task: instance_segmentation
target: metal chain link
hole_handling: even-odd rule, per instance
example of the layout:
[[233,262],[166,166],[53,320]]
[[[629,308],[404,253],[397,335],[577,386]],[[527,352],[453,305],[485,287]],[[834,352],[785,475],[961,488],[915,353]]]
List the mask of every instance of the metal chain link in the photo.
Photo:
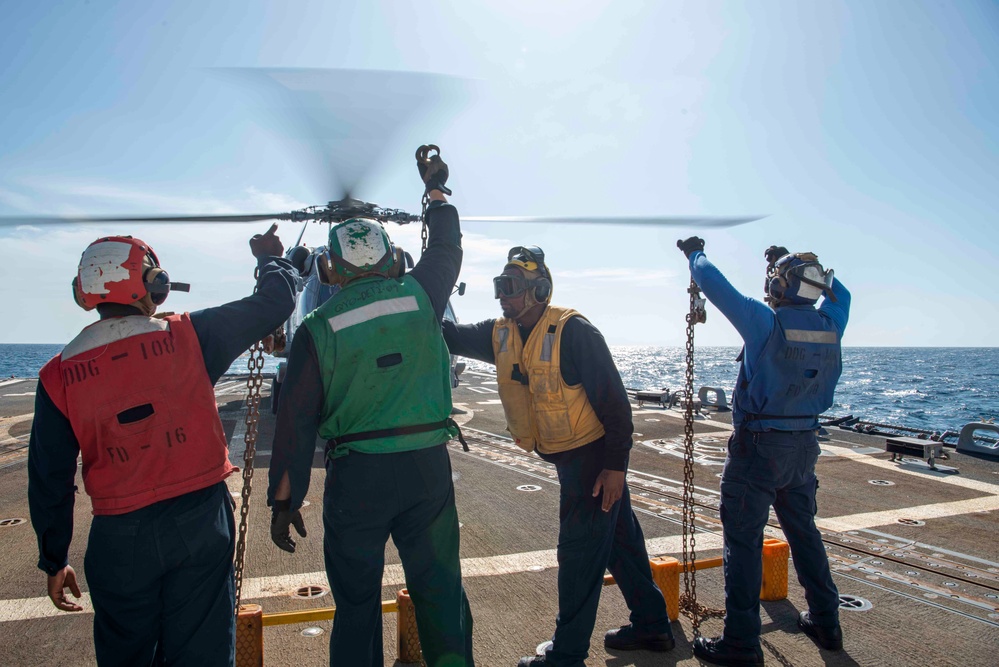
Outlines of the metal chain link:
[[[240,518],[234,564],[235,580],[235,605],[234,612],[238,615],[241,600],[249,506],[254,468],[255,448],[258,432],[260,399],[260,390],[263,383],[262,371],[264,364],[262,341],[257,341],[250,349],[250,356],[246,363],[248,369],[246,406],[243,461]],[[254,294],[259,290],[259,265],[254,272],[255,281]]]
[[247,391],[244,441],[245,445],[243,456],[244,464],[242,472],[243,484],[241,494],[240,522],[235,557],[235,574],[236,608],[237,614],[241,599],[243,573],[245,561],[245,550],[248,521],[249,501],[252,490],[251,482],[254,471],[255,445],[257,440],[259,419],[260,393],[263,381],[262,372],[264,362],[262,342],[257,341],[250,350],[250,356],[247,362],[249,373],[247,380]]
[[421,233],[421,255],[427,250],[428,230],[426,216],[427,209],[430,201],[429,192],[425,192],[421,203],[422,207],[420,219],[422,224]]
[[700,623],[704,618],[724,616],[724,611],[705,607],[697,602],[696,585],[696,555],[694,481],[693,419],[694,343],[694,324],[706,322],[705,299],[701,298],[697,285],[692,278],[688,291],[690,298],[690,310],[686,317],[685,413],[684,420],[684,471],[682,520],[683,538],[684,591],[680,599],[680,609],[691,619],[695,638],[700,636]]

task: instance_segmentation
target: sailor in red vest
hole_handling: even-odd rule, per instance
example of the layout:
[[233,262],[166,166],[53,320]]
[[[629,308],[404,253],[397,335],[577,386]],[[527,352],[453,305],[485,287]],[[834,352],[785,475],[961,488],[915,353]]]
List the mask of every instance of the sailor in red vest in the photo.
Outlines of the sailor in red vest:
[[236,469],[229,463],[226,439],[216,406],[213,386],[242,352],[275,329],[294,309],[295,273],[272,226],[266,234],[254,236],[249,243],[259,266],[258,290],[252,296],[215,308],[158,318],[153,315],[171,291],[190,289],[188,285],[172,282],[150,246],[130,236],[101,237],[85,249],[72,287],[78,306],[99,311],[100,320],[86,328],[41,369],[29,447],[29,505],[40,553],[38,566],[48,574],[48,593],[56,608],[81,612],[82,606],[67,598],[65,588],[80,598],[80,587],[68,557],[73,530],[77,457],[81,455],[84,487],[91,500],[94,516],[83,563],[94,611],[94,642],[98,665],[167,664],[230,665],[234,662],[234,505],[224,480]]

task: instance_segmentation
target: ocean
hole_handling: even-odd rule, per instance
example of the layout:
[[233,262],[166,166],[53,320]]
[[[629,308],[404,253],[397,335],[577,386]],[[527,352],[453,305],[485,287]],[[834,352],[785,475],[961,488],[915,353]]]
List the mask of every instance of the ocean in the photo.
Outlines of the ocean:
[[[843,374],[836,392],[836,403],[826,414],[840,416],[850,415],[868,421],[937,431],[958,430],[966,423],[984,418],[999,418],[999,348],[844,348]],[[685,352],[682,348],[613,346],[611,350],[626,386],[635,389],[681,389],[684,383]],[[695,391],[702,386],[722,387],[730,402],[738,368],[735,360],[739,347],[705,347],[695,350]],[[62,345],[0,344],[0,377],[36,377],[42,365],[61,350]],[[244,357],[237,360],[230,369],[233,373],[247,373]],[[265,372],[275,372],[278,360],[265,355]],[[468,361],[468,369],[492,371],[491,365]]]

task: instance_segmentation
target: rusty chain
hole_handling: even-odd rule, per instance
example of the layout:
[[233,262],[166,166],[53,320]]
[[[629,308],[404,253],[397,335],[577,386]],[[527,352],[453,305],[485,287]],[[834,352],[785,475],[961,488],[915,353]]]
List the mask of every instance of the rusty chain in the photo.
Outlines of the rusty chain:
[[423,196],[421,204],[422,206],[421,214],[420,218],[422,226],[421,231],[421,256],[426,251],[428,238],[428,228],[426,216],[427,209],[430,201],[429,192],[425,192]]
[[247,362],[249,373],[247,380],[247,389],[244,442],[245,446],[243,455],[244,465],[242,473],[243,484],[241,494],[240,520],[235,558],[235,574],[236,609],[237,613],[241,598],[250,495],[252,490],[251,482],[254,470],[255,447],[258,433],[260,397],[260,390],[263,382],[262,369],[264,364],[263,345],[258,341],[250,350],[250,356]]
[[[240,518],[234,564],[235,584],[235,604],[234,613],[238,614],[241,599],[250,496],[252,489],[252,479],[254,471],[254,460],[260,414],[259,409],[261,400],[260,392],[263,382],[262,371],[264,362],[262,341],[257,341],[250,349],[250,355],[246,365],[248,369],[246,406],[243,461]],[[254,272],[255,283],[254,294],[259,288],[259,267]]]
[[700,636],[700,623],[705,618],[725,615],[723,610],[708,609],[697,602],[696,585],[696,554],[694,489],[693,470],[694,463],[693,430],[694,325],[706,321],[705,303],[695,282],[692,278],[688,291],[690,298],[690,310],[686,317],[686,350],[684,436],[684,471],[682,521],[683,539],[682,543],[684,568],[684,591],[680,599],[680,609],[691,619],[695,638]]

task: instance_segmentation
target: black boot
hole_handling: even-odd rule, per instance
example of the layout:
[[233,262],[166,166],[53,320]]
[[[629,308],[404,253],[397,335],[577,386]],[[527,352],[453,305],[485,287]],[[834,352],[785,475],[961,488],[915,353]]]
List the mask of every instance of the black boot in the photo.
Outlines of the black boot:
[[699,637],[694,641],[693,650],[694,655],[702,660],[713,664],[725,666],[764,665],[764,659],[761,647],[748,648],[736,647],[725,643],[722,637],[709,638]]
[[604,648],[625,651],[638,649],[661,652],[672,650],[676,644],[671,632],[661,633],[641,633],[635,630],[633,624],[606,631],[604,638]]
[[839,625],[831,627],[816,625],[812,619],[808,611],[799,613],[798,626],[803,632],[814,640],[821,648],[834,651],[842,650],[842,631]]

